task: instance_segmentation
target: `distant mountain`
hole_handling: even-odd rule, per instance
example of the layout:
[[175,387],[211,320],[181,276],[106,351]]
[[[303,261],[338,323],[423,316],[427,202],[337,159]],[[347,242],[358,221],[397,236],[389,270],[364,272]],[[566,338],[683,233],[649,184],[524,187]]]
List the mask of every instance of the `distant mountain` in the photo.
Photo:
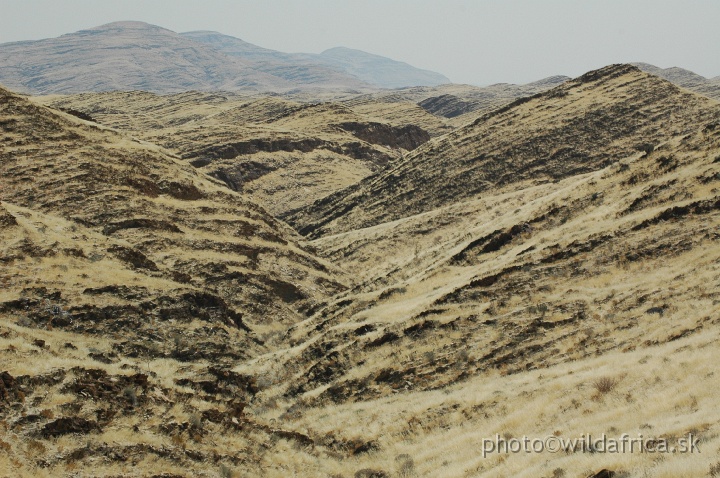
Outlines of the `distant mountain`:
[[209,31],[199,31],[180,34],[186,37],[209,45],[227,54],[251,63],[259,70],[279,76],[290,81],[304,81],[309,80],[331,82],[360,82],[382,88],[398,88],[412,86],[435,86],[452,82],[448,78],[438,73],[416,68],[406,63],[354,49],[339,47],[329,49],[320,54],[292,53],[284,53],[260,47],[231,36]]
[[633,65],[646,72],[655,75],[682,86],[694,85],[704,83],[709,80],[702,76],[689,70],[677,67],[662,68],[646,63],[634,63]]
[[10,88],[32,94],[69,93],[121,90],[141,90],[159,93],[167,93],[191,90],[218,90],[248,92],[287,92],[299,89],[327,89],[366,92],[389,87],[437,84],[450,81],[441,75],[417,69],[409,65],[382,57],[345,49],[320,55],[283,53],[262,48],[232,37],[213,32],[191,32],[182,35],[160,27],[141,22],[126,21],[113,23],[49,39],[0,44],[0,83]]
[[159,92],[185,91],[190,89],[207,90],[279,90],[291,88],[292,84],[278,77],[256,70],[239,60],[160,27],[139,22],[118,22],[49,39],[11,43],[0,45],[0,83],[11,88],[35,94],[120,90],[143,90]]
[[720,77],[709,79],[691,71],[678,67],[662,68],[646,63],[633,63],[633,65],[646,72],[667,80],[677,85],[715,99],[720,100]]
[[431,71],[418,69],[408,64],[358,50],[341,47],[336,47],[323,52],[321,56],[332,65],[336,65],[345,71],[369,83],[386,88],[397,88],[411,86],[434,86],[451,82],[447,77]]
[[260,47],[237,38],[212,31],[193,31],[179,34],[183,37],[209,46],[218,51],[239,59],[259,71],[276,76],[299,86],[333,86],[337,87],[366,89],[372,86],[357,77],[347,73],[340,68],[330,66],[318,59],[319,55],[286,53]]

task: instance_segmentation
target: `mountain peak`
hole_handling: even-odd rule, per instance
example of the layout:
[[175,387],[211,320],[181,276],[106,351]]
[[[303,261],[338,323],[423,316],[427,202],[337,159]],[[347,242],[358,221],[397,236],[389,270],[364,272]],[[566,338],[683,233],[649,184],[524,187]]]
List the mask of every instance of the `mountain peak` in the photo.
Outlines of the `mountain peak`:
[[619,63],[621,64],[612,64],[586,73],[577,78],[577,82],[585,83],[597,81],[601,79],[609,79],[635,72],[640,72],[640,69],[630,64]]
[[263,48],[234,37],[213,31],[196,31],[179,34],[159,26],[139,21],[128,20],[109,23],[58,37],[37,41],[0,44],[0,82],[15,90],[35,94],[94,92],[117,90],[139,90],[162,93],[190,90],[208,91],[285,92],[297,89],[317,88],[357,92],[408,86],[429,86],[451,82],[442,75],[376,55],[346,48],[331,49],[324,54],[286,53]]
[[342,54],[355,54],[365,56],[381,57],[382,56],[366,52],[362,50],[347,47],[343,46],[338,46],[336,47],[329,48],[320,53],[323,55],[329,55],[341,53]]
[[125,21],[118,21],[105,24],[88,29],[89,30],[99,31],[122,30],[159,30],[172,31],[165,28],[152,24],[140,21],[129,20]]

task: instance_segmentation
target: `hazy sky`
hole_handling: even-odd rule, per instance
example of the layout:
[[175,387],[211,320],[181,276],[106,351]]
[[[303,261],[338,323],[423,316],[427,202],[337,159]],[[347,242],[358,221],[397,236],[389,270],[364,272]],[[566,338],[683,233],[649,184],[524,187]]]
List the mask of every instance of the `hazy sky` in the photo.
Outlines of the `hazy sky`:
[[119,20],[137,20],[159,25],[174,31],[215,30],[264,47],[289,52],[320,52],[335,45],[356,48],[443,73],[455,82],[483,85],[500,82],[524,83],[557,74],[575,76],[610,63],[642,61],[663,67],[680,66],[708,77],[720,76],[720,0],[403,0],[265,0],[261,1],[217,0],[194,1],[186,0],[0,0],[0,42],[47,38]]

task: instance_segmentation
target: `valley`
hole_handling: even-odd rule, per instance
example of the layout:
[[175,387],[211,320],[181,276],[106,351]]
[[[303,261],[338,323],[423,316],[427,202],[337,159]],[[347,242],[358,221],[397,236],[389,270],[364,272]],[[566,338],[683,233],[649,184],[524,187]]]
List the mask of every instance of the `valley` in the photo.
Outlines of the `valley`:
[[[425,71],[426,86],[403,85],[396,64],[385,62],[385,89],[377,77],[349,76],[367,58],[359,53],[282,54],[208,31],[179,35],[155,26],[151,38],[205,45],[172,48],[206,58],[221,54],[255,65],[242,84],[234,73],[202,86],[170,80],[171,88],[116,88],[101,82],[89,92],[61,82],[23,95],[24,81],[8,81],[0,97],[0,476],[285,477],[639,477],[716,476],[720,446],[720,412],[717,407],[720,311],[720,107],[711,80],[641,64],[614,64],[571,78],[557,76],[526,85],[449,85]],[[603,453],[590,450],[537,453],[484,453],[485,439],[553,436],[570,439],[588,435],[656,437],[675,445],[686,435],[697,437],[700,453]],[[105,36],[112,24],[55,41],[78,41],[82,35]],[[345,54],[343,71],[329,61]],[[306,88],[288,83],[298,73]],[[131,24],[133,34],[150,27]],[[257,86],[268,80],[276,92]]]

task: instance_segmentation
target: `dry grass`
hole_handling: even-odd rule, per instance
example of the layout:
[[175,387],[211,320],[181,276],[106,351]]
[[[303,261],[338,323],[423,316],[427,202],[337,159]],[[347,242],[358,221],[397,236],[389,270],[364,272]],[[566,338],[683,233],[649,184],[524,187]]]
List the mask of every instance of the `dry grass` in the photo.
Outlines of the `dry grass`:
[[596,380],[592,384],[598,394],[603,395],[607,394],[611,392],[615,389],[618,384],[618,379],[613,377],[606,377],[601,377]]
[[[69,118],[59,119],[39,117],[60,126],[60,133],[48,133],[47,144],[63,151],[49,158],[23,144],[6,153],[15,166],[4,168],[1,212],[11,214],[19,224],[0,229],[0,307],[22,299],[38,299],[26,308],[8,305],[0,314],[0,364],[22,385],[0,420],[0,471],[10,476],[150,476],[160,473],[196,476],[363,476],[374,470],[401,477],[587,477],[605,467],[621,476],[719,476],[720,436],[717,385],[720,256],[717,207],[696,206],[717,199],[718,138],[698,128],[660,144],[652,154],[632,153],[611,166],[553,181],[520,181],[443,207],[312,241],[310,253],[296,233],[244,196],[236,194],[161,150]],[[307,108],[281,98],[212,102],[202,95],[163,97],[120,93],[72,98],[93,109],[105,104],[129,108],[107,124],[133,131],[148,130],[143,137],[181,151],[237,133],[239,122],[257,123],[241,131],[248,137],[314,136],[338,140],[327,124],[374,116],[401,124],[405,116],[444,129],[410,106],[376,107],[363,102]],[[364,177],[372,168],[355,162],[346,170],[341,155],[310,154],[261,154],[256,158],[282,166],[249,187],[266,201],[288,201],[273,208],[276,213]],[[205,197],[189,201],[166,194],[143,198],[108,177],[79,204],[62,205],[71,195],[48,174],[31,175],[53,200],[27,196],[34,192],[19,178],[34,166],[61,164],[65,182],[78,172],[72,168],[99,155],[120,174],[139,161],[152,169],[140,175],[193,183]],[[690,433],[700,438],[701,454],[514,453],[481,455],[484,438],[619,436],[623,433],[676,440]],[[161,219],[179,227],[183,233],[139,228],[103,234],[104,210]],[[243,313],[251,335],[214,317],[217,307],[183,303],[184,294],[209,290]],[[68,417],[100,423],[97,429],[48,438],[42,431],[55,419]],[[107,252],[111,246],[135,248],[159,266],[153,273],[132,266]],[[279,291],[269,297],[264,278],[297,285],[307,299],[288,304]],[[73,317],[72,328],[32,318],[64,314]],[[78,315],[81,307],[111,307],[111,317]],[[157,106],[162,122],[131,109]],[[287,108],[296,112],[263,125],[271,112]],[[133,286],[113,293],[85,291],[115,284]],[[82,136],[75,143],[52,136],[70,131]],[[102,378],[77,386],[89,371]],[[673,156],[677,165],[663,170],[664,156]],[[201,137],[207,125],[219,126],[212,136]],[[147,377],[147,386],[129,381],[139,374]],[[126,311],[142,303],[147,315]],[[171,275],[172,270],[188,273],[190,281]],[[587,97],[572,108],[588,108]],[[112,396],[91,396],[109,388]],[[353,283],[350,290],[330,281]],[[77,248],[84,254],[57,252]]]

